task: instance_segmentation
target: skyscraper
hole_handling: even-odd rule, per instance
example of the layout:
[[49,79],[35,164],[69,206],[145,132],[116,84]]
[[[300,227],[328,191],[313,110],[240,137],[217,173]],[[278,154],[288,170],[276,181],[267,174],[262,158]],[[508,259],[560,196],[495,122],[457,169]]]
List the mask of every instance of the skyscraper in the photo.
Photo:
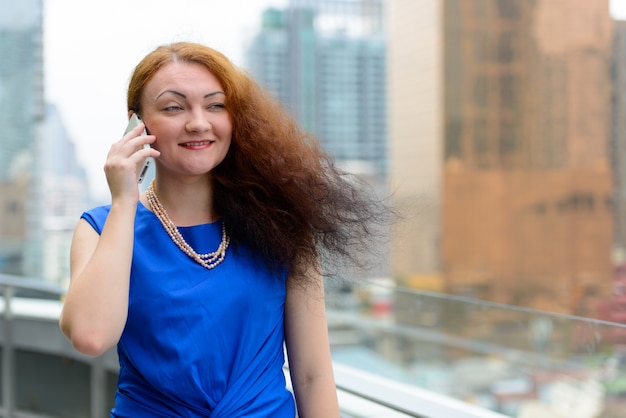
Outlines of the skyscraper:
[[44,210],[41,216],[43,226],[42,255],[42,265],[41,277],[45,280],[56,285],[66,285],[69,280],[69,259],[71,239],[77,222],[84,208],[88,206],[88,184],[85,171],[77,159],[75,147],[64,125],[63,119],[57,107],[47,103],[44,132],[45,141],[41,141],[40,153],[45,156],[41,162],[42,182],[42,198]]
[[614,239],[616,250],[616,261],[621,264],[626,263],[626,93],[626,21],[618,21],[615,23],[612,68],[611,74],[613,83],[612,96],[613,111],[612,116],[612,127],[611,150],[613,174],[615,188],[614,193],[615,222],[614,231]]
[[303,128],[317,136],[325,148],[339,161],[354,161],[367,162],[375,174],[384,179],[387,173],[385,38],[383,30],[383,9],[381,0],[292,0],[285,10],[269,9],[264,13],[262,29],[248,48],[246,65],[255,79],[275,95],[284,106],[293,113]]
[[398,207],[407,210],[417,207],[417,216],[405,226],[394,246],[394,275],[416,286],[435,284],[440,290],[553,311],[587,314],[586,301],[611,291],[612,187],[608,146],[610,134],[610,65],[612,26],[607,1],[563,0],[531,2],[522,0],[430,0],[417,3],[410,0],[391,0],[389,46],[391,179]]
[[37,154],[38,140],[44,116],[42,27],[42,0],[26,0],[18,2],[6,0],[0,0],[0,113],[0,184],[4,194],[2,199],[5,204],[0,210],[2,222],[20,221],[21,225],[12,225],[9,236],[0,236],[0,271],[32,275],[40,273],[41,238],[40,197]]

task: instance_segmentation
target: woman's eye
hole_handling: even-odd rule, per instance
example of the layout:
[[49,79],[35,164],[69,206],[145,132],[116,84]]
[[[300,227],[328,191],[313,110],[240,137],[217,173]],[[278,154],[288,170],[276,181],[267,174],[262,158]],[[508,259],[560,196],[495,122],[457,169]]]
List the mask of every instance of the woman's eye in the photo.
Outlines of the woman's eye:
[[177,111],[182,109],[183,108],[177,105],[169,105],[171,106],[167,106],[162,110],[167,111]]
[[220,110],[225,109],[225,105],[222,103],[216,103],[208,106],[209,109],[212,110]]

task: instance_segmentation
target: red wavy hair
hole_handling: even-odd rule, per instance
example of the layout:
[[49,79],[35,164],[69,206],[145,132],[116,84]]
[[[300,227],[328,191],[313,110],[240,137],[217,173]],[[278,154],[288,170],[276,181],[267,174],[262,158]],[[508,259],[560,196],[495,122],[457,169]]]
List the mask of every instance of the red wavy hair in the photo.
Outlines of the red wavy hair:
[[220,52],[200,44],[180,42],[158,47],[138,64],[130,80],[127,98],[128,109],[141,113],[140,100],[145,85],[161,67],[173,61],[203,64],[219,81],[226,95],[225,106],[234,122],[231,146],[225,160],[213,171],[215,211],[221,215],[233,242],[244,244],[260,254],[272,267],[289,269],[291,278],[306,278],[306,271],[322,265],[327,275],[341,258],[361,263],[360,252],[367,248],[371,224],[383,219],[385,210],[351,178],[337,170],[332,159],[324,152],[315,138],[302,131],[290,115],[246,73],[235,66]]

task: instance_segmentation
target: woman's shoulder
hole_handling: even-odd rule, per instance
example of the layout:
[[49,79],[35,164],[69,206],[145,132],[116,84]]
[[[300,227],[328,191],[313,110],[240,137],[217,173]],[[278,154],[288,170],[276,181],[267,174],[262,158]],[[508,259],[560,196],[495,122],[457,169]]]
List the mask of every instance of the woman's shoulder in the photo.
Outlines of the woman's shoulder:
[[108,205],[103,205],[92,208],[82,213],[81,218],[88,222],[99,234],[101,232],[107,217],[110,211],[111,205],[107,204]]
[[83,213],[83,215],[88,214],[97,216],[108,215],[109,212],[111,208],[111,204],[107,204],[105,205],[97,206],[87,210]]
[[[81,218],[88,222],[98,233],[100,233],[108,216],[111,209],[111,204],[104,204],[106,205],[97,206],[85,211],[81,214]],[[141,216],[144,220],[146,216],[150,216],[152,213],[144,206],[140,202],[137,207],[137,216]]]
[[97,220],[100,219],[105,220],[110,212],[111,207],[110,203],[106,205],[103,205],[94,207],[82,213],[81,218],[92,218]]

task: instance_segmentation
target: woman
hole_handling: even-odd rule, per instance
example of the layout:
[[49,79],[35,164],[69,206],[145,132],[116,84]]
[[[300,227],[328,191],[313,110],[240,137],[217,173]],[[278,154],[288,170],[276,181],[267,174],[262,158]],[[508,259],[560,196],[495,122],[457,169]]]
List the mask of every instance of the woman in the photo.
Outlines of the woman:
[[[189,43],[177,43],[157,48],[137,65],[128,88],[128,113],[140,115],[149,134],[141,135],[144,125],[139,125],[111,147],[104,167],[111,194],[111,204],[85,212],[75,230],[71,252],[71,280],[60,321],[61,329],[80,353],[98,356],[116,344],[121,365],[113,417],[294,417],[297,410],[300,417],[339,417],[339,411],[329,351],[321,266],[352,255],[352,244],[367,242],[367,228],[373,217],[369,201],[352,181],[344,177],[320,149],[262,89],[221,54],[205,46]],[[137,169],[147,157],[155,158],[156,176],[144,194],[138,191]],[[285,388],[283,342],[286,347],[295,400]]]

